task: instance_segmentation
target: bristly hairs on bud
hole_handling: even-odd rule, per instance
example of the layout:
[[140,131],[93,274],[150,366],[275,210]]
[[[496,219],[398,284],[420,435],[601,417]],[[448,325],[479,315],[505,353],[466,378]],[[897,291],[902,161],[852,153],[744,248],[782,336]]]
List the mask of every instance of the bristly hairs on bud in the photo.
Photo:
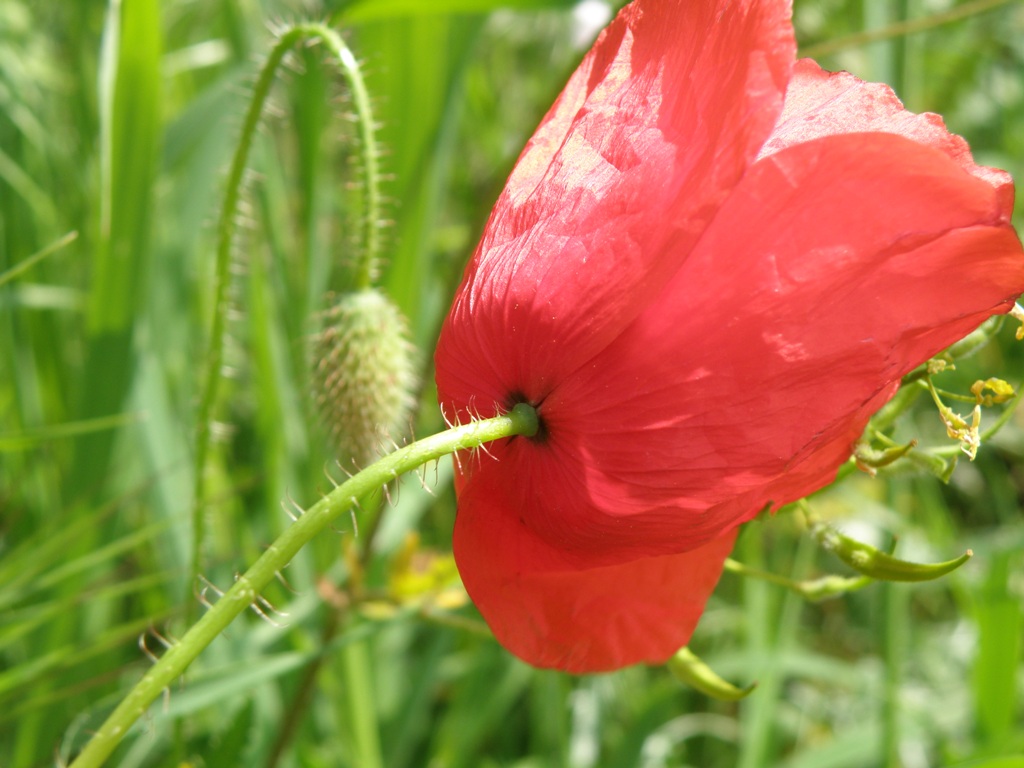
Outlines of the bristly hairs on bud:
[[412,411],[417,380],[414,349],[409,341],[406,321],[398,309],[379,289],[368,288],[342,295],[332,307],[323,313],[324,326],[315,339],[313,351],[318,406],[337,451],[344,461],[353,460],[357,466],[364,466],[372,460],[381,444],[399,437],[407,430],[407,422]]

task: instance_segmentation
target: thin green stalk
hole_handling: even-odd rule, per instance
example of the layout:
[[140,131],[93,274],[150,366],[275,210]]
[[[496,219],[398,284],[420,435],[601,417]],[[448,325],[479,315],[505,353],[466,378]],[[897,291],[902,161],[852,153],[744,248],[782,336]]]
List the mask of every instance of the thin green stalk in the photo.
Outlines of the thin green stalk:
[[[305,715],[315,689],[317,678],[327,658],[327,654],[317,654],[306,667],[296,688],[295,694],[285,711],[283,720],[269,753],[265,768],[276,768],[283,756],[302,719]],[[338,607],[327,604],[328,614],[320,636],[320,647],[325,648],[330,646],[342,624],[342,620],[347,613],[347,607]]]
[[381,202],[379,160],[369,96],[356,60],[337,32],[322,24],[306,23],[288,28],[280,34],[257,79],[227,177],[218,225],[214,282],[215,286],[210,344],[204,374],[197,423],[192,516],[192,560],[189,583],[194,584],[200,573],[206,532],[204,509],[206,486],[205,470],[211,448],[213,416],[221,378],[227,321],[227,297],[230,280],[230,258],[243,179],[253,138],[276,73],[286,53],[298,43],[310,40],[321,41],[337,61],[352,93],[357,116],[366,196],[362,237],[362,260],[358,271],[359,287],[368,287],[373,279],[380,253],[380,236],[379,227]]
[[882,683],[883,693],[881,705],[882,737],[882,751],[885,768],[898,768],[902,763],[900,759],[901,719],[900,694],[908,632],[908,592],[900,585],[884,581],[881,590],[881,597],[884,674]]
[[[747,651],[750,661],[756,665],[757,695],[747,700],[747,707],[741,711],[742,738],[736,764],[740,768],[757,768],[778,763],[779,754],[778,720],[785,673],[781,660],[795,647],[804,602],[792,590],[779,597],[763,582],[749,579],[743,585],[745,612],[748,624]],[[740,550],[756,570],[765,572],[765,540],[748,535]],[[804,574],[809,567],[815,550],[809,538],[801,538],[793,557],[793,574]]]
[[377,142],[370,97],[355,58],[336,33],[328,29],[330,36],[324,40],[340,63],[347,78],[353,101],[358,125],[359,145],[363,167],[363,181],[365,198],[362,225],[361,249],[357,249],[361,259],[357,275],[356,288],[369,289],[377,277],[382,248],[381,239],[382,202],[380,186],[379,148]]
[[[736,764],[740,768],[751,768],[768,764],[766,759],[770,746],[771,715],[777,690],[776,682],[778,673],[774,668],[775,652],[772,628],[778,626],[777,607],[774,596],[767,583],[756,580],[746,580],[743,585],[742,597],[747,624],[746,641],[746,655],[761,688],[760,695],[739,713],[742,732]],[[747,563],[758,570],[765,571],[762,536],[748,536],[741,539],[739,549]],[[762,687],[767,678],[769,685],[767,691]]]
[[108,416],[43,426],[14,433],[0,433],[0,453],[31,449],[43,441],[57,440],[104,430],[114,430],[142,419],[141,415],[132,413],[119,413]]
[[921,18],[901,20],[876,29],[870,29],[810,46],[801,49],[801,55],[817,59],[846,49],[859,47],[873,43],[902,37],[926,31],[970,17],[994,10],[1013,1],[1011,0],[976,0],[972,2]]
[[352,763],[363,768],[384,768],[380,739],[374,688],[370,667],[370,655],[367,640],[346,644],[342,651],[343,673],[346,686],[347,705],[345,712],[351,734]]
[[507,414],[457,427],[421,440],[393,452],[352,477],[314,505],[285,530],[264,553],[184,636],[181,641],[171,647],[126,696],[98,730],[69,768],[94,768],[103,764],[129,729],[145,712],[149,706],[230,623],[237,616],[249,607],[278,572],[282,571],[304,545],[329,526],[334,519],[351,508],[359,498],[406,473],[450,453],[476,448],[487,442],[516,435],[532,436],[537,432],[538,422],[536,411],[527,404],[518,404]]
[[927,385],[919,379],[911,382],[905,382],[889,402],[884,405],[872,418],[869,426],[870,430],[877,432],[887,432],[905,412],[907,412],[917,399],[926,389]]
[[758,579],[781,586],[811,601],[820,601],[860,589],[872,582],[872,578],[866,576],[848,577],[829,575],[809,580],[796,580],[768,571],[752,567],[727,557],[724,566],[725,571],[741,576]]
[[0,274],[0,286],[14,279],[30,269],[41,261],[77,239],[78,235],[77,231],[71,231],[61,237],[41,250]]

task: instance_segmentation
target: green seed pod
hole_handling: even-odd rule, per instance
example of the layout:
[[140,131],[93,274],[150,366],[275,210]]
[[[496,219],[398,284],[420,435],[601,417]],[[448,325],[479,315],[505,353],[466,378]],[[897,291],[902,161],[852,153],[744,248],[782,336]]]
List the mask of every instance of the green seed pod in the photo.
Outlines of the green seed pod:
[[973,556],[973,552],[969,550],[959,557],[948,561],[932,564],[922,564],[898,559],[869,545],[852,539],[826,523],[813,522],[810,529],[812,534],[823,548],[834,553],[846,564],[860,573],[871,578],[884,581],[913,582],[927,581],[941,577],[957,569]]
[[675,654],[667,663],[668,668],[675,677],[682,682],[709,696],[722,701],[738,701],[749,695],[757,686],[756,682],[744,688],[740,688],[724,680],[688,648],[684,647]]
[[319,409],[337,449],[346,463],[351,458],[361,467],[375,460],[381,442],[398,439],[407,429],[416,383],[413,347],[408,340],[407,323],[397,307],[378,289],[365,289],[341,296],[337,304],[323,314],[324,327],[316,337],[313,350]]

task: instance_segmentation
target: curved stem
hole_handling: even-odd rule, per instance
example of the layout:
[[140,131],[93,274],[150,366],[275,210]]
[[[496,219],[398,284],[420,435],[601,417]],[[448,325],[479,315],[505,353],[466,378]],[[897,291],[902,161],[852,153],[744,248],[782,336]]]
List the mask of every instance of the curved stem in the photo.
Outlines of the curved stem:
[[381,176],[379,162],[380,154],[376,136],[370,97],[357,62],[338,34],[329,28],[324,28],[324,34],[322,39],[337,59],[347,80],[354,104],[359,136],[359,146],[363,165],[364,205],[362,224],[361,249],[357,250],[361,257],[356,276],[356,288],[363,289],[370,288],[377,276],[382,247],[381,242],[382,196],[380,188]]
[[241,613],[252,604],[262,590],[292,559],[303,546],[341,514],[351,508],[360,497],[410,471],[450,453],[475,448],[487,442],[516,435],[532,436],[537,432],[538,422],[536,411],[522,402],[505,415],[456,427],[408,445],[383,458],[352,477],[310,508],[276,539],[264,553],[184,636],[180,641],[171,647],[126,696],[98,730],[82,752],[71,764],[70,768],[93,768],[102,765],[132,725],[171,682]]
[[188,582],[193,585],[200,574],[206,531],[204,508],[206,485],[205,470],[212,442],[211,430],[223,363],[227,310],[227,293],[230,280],[230,257],[243,178],[253,138],[277,70],[288,50],[298,43],[309,39],[322,41],[336,59],[352,93],[358,121],[366,194],[362,239],[362,262],[359,266],[358,279],[360,287],[368,287],[373,278],[380,251],[380,220],[379,157],[369,96],[356,60],[337,32],[322,24],[309,23],[292,26],[281,33],[258,76],[227,177],[218,225],[214,283],[215,287],[209,352],[206,362],[198,413],[194,476],[192,520],[192,560]]
[[868,585],[873,580],[866,576],[846,577],[830,575],[808,580],[796,580],[768,571],[748,566],[731,558],[727,558],[724,564],[724,570],[737,575],[761,580],[781,586],[812,602],[820,601],[856,590]]
[[817,59],[849,48],[858,47],[879,41],[901,37],[925,31],[996,9],[1011,2],[1011,0],[975,0],[945,11],[921,18],[903,20],[878,29],[867,30],[802,48],[800,55]]

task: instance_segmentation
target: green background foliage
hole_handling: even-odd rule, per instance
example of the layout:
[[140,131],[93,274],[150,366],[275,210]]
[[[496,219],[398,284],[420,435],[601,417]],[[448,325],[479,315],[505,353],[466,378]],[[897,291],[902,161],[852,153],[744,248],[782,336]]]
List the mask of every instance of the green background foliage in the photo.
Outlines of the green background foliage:
[[[324,17],[341,30],[364,64],[385,151],[387,222],[384,288],[409,319],[424,379],[414,433],[425,436],[443,427],[431,386],[431,350],[458,277],[516,155],[592,38],[569,0],[360,0],[315,6],[269,0],[6,1],[0,4],[0,766],[25,768],[67,760],[186,621],[289,523],[288,508],[308,505],[347,469],[335,466],[311,400],[309,342],[329,292],[345,291],[353,277],[361,184],[349,98],[320,46],[291,53],[252,153],[233,257],[228,344],[209,467],[203,580],[190,584],[192,467],[200,380],[212,313],[214,236],[222,183],[258,64],[282,21]],[[924,585],[877,584],[843,598],[812,605],[774,585],[726,574],[693,641],[693,649],[728,679],[760,686],[743,702],[722,704],[681,686],[662,668],[640,668],[581,678],[527,668],[495,644],[471,607],[442,601],[459,594],[448,559],[454,508],[450,464],[442,463],[377,499],[364,499],[358,514],[307,548],[266,595],[268,604],[235,623],[131,732],[113,760],[119,766],[570,766],[999,767],[1024,766],[1021,699],[1024,421],[1017,416],[972,463],[961,462],[947,486],[928,476],[852,477],[813,501],[815,512],[882,546],[897,536],[902,556],[941,561],[972,547],[977,556],[953,576]],[[832,68],[891,83],[913,111],[937,111],[972,144],[978,159],[1024,178],[1024,9],[1019,2],[928,0],[797,0],[795,17],[801,48]],[[734,555],[749,565],[800,578],[843,571],[840,563],[815,547],[796,514],[749,524]],[[995,343],[942,383],[951,390],[992,374],[1021,383],[1024,357],[1007,328]],[[942,426],[930,405],[911,412],[898,434],[942,443]]]

